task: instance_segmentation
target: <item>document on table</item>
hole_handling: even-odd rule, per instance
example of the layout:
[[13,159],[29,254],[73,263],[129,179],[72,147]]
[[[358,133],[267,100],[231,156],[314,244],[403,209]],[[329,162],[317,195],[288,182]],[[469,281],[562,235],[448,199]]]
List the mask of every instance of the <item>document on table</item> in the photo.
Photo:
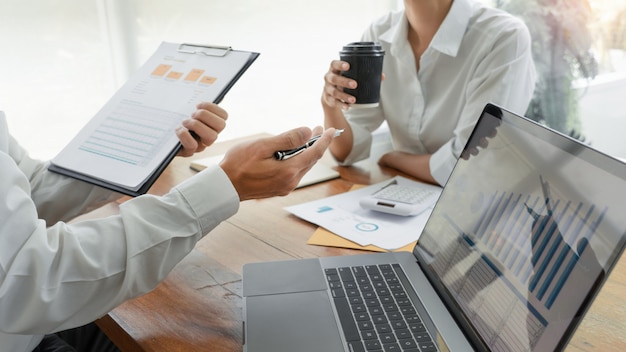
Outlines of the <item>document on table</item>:
[[177,153],[181,145],[174,131],[182,120],[191,116],[199,102],[205,101],[218,103],[228,91],[260,54],[252,52],[233,50],[227,47],[213,47],[190,44],[179,44],[164,42],[148,60],[120,89],[52,161],[50,170],[83,180],[133,196],[145,193]]
[[[320,226],[337,235],[363,246],[373,245],[391,251],[402,247],[418,239],[432,211],[432,207],[420,214],[408,217],[383,213],[365,209],[360,206],[359,202],[361,198],[373,193],[393,180],[388,180],[381,183],[361,188],[357,190],[285,208],[289,212],[305,220]],[[440,194],[442,188],[408,179],[397,175],[394,179],[401,185],[407,185],[437,190]]]

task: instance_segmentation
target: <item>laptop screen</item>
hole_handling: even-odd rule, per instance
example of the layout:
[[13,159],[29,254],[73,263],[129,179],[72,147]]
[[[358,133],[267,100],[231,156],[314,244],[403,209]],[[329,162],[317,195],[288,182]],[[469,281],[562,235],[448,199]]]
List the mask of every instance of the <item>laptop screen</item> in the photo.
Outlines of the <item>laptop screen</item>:
[[[473,337],[492,351],[548,351],[564,347],[610,270],[621,255],[626,234],[626,218],[624,211],[626,200],[626,165],[571,139],[490,104],[485,109],[435,208],[414,251],[433,283],[441,292],[460,322],[474,333]],[[468,153],[474,148],[478,153]]]

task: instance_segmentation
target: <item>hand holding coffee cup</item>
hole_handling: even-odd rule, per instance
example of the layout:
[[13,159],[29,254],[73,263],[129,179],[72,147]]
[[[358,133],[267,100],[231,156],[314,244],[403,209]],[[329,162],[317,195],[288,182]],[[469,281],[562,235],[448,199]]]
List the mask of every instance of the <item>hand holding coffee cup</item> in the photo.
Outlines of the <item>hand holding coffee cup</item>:
[[340,59],[350,64],[349,70],[341,72],[342,76],[350,78],[357,82],[356,89],[344,88],[344,92],[355,97],[356,102],[351,106],[355,108],[374,107],[379,106],[380,90],[382,75],[383,60],[385,53],[380,44],[376,42],[355,42],[345,45],[340,53]]

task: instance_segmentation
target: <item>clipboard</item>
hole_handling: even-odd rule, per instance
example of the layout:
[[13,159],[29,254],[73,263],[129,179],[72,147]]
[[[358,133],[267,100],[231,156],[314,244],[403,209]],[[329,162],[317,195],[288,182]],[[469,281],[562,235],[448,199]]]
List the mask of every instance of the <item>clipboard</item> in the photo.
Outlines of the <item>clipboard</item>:
[[[230,46],[208,45],[185,43],[180,43],[177,50],[180,53],[217,57],[225,57],[231,52],[236,51]],[[226,94],[243,74],[252,64],[257,59],[260,54],[256,52],[249,52],[250,56],[248,60],[238,73],[231,79],[229,83],[216,98],[213,102],[219,104],[223,99]]]
[[226,94],[259,56],[257,52],[236,50],[228,46],[224,46],[163,42],[151,57],[131,77],[51,162],[48,170],[127,195],[136,196],[146,193],[177,154],[182,147],[173,129],[195,110],[195,105],[201,101],[221,102]]

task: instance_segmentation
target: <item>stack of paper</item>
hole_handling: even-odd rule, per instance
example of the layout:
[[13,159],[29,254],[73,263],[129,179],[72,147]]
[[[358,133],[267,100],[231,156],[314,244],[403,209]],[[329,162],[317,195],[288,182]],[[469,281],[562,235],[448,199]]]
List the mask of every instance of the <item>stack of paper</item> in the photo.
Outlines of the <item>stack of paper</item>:
[[[400,216],[378,212],[361,208],[358,202],[361,198],[371,194],[390,182],[389,180],[384,182],[334,196],[285,208],[289,212],[301,218],[324,228],[329,231],[361,246],[375,246],[385,250],[395,250],[403,247],[417,240],[421,233],[432,210],[431,208],[418,215],[410,217]],[[399,184],[435,189],[440,193],[442,188],[398,176],[394,178]]]

